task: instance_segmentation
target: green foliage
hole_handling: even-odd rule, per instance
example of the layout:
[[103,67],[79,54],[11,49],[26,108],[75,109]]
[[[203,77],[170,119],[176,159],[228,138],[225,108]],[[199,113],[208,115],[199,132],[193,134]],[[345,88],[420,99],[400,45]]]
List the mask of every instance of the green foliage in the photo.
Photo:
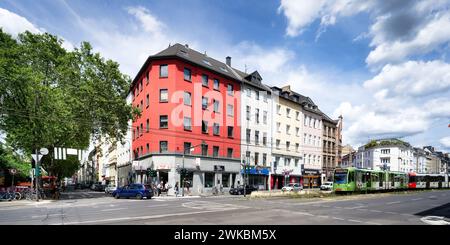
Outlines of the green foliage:
[[131,81],[129,77],[120,72],[118,63],[104,59],[97,53],[93,53],[91,44],[84,42],[72,51],[68,51],[61,47],[62,40],[50,34],[33,34],[29,32],[21,33],[15,40],[0,29],[0,130],[6,132],[8,142],[15,149],[19,149],[29,154],[36,149],[43,147],[49,148],[50,152],[43,160],[43,165],[52,175],[69,176],[75,172],[77,165],[74,160],[56,161],[50,157],[54,147],[66,147],[84,149],[88,147],[91,137],[99,137],[105,134],[114,139],[122,140],[127,131],[128,125],[128,120],[140,112],[125,103]]
[[398,139],[391,139],[387,140],[373,140],[366,144],[365,147],[366,149],[371,148],[378,146],[403,146],[408,147],[412,146],[408,143]]
[[31,169],[30,159],[28,159],[21,155],[13,151],[13,149],[4,144],[0,144],[0,169],[5,175],[9,176],[7,184],[10,185],[9,178],[10,178],[9,173],[9,169],[16,169],[18,173],[14,176],[16,180],[26,180],[29,175],[29,172]]

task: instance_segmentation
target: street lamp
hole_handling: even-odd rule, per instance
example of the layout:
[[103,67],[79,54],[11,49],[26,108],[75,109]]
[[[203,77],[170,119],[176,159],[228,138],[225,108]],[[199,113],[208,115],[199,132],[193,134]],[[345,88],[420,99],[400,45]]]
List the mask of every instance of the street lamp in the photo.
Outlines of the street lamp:
[[194,150],[196,147],[205,145],[207,143],[204,141],[201,142],[203,143],[193,146],[189,147],[188,149],[184,149],[183,151],[182,166],[180,173],[180,187],[182,184],[182,196],[184,196],[184,189],[185,185],[184,181],[182,181],[181,176],[182,174],[184,179],[187,171],[186,172],[185,165],[185,157],[186,151],[188,151],[190,155],[190,152],[194,151]]

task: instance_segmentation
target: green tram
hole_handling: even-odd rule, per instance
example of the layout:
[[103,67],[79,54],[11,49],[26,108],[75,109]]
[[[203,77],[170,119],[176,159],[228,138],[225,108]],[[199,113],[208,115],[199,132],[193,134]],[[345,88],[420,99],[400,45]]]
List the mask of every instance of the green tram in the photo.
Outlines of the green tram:
[[347,168],[339,168],[335,169],[334,176],[333,190],[338,193],[353,192],[369,192],[389,190],[399,190],[408,188],[408,174],[406,173],[390,171],[370,170],[368,169],[360,169],[352,167]]

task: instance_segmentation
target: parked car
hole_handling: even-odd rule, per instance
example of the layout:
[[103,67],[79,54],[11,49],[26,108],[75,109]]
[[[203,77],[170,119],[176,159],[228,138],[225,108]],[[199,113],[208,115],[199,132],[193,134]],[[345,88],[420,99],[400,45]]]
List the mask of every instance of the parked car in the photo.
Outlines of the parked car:
[[[241,185],[234,188],[231,188],[229,192],[232,195],[243,195],[244,193],[244,187],[245,186]],[[256,191],[259,189],[255,186],[247,185],[245,189],[246,189],[246,194],[251,194],[251,192]]]
[[104,191],[105,189],[105,185],[104,185],[99,182],[100,183],[95,183],[91,185],[90,189],[94,191]]
[[132,184],[117,188],[116,190],[112,192],[112,196],[118,199],[122,197],[128,198],[133,197],[140,199],[146,198],[149,199],[154,195],[153,191],[150,185],[136,184]]
[[282,192],[288,192],[299,191],[303,189],[303,186],[301,184],[295,183],[291,183],[283,187],[282,188]]
[[333,182],[325,182],[320,186],[320,190],[332,190],[333,188]]
[[116,184],[111,184],[105,187],[105,193],[107,194],[111,194],[118,188],[114,185]]

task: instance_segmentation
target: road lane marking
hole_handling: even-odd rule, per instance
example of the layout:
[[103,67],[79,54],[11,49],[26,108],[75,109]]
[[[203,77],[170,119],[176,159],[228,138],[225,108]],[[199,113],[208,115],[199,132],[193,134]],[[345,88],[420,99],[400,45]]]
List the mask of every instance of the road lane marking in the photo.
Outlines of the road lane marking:
[[65,214],[64,214],[58,213],[60,214],[54,214],[42,215],[30,216],[33,218],[44,218],[54,216],[65,216]]
[[381,213],[383,211],[375,210],[368,210],[371,212]]
[[346,221],[358,223],[363,223],[363,221],[356,220],[350,219],[349,219]]
[[393,201],[395,202],[390,202],[386,204],[388,205],[401,203],[400,201]]
[[128,209],[126,208],[116,208],[112,209],[109,209],[99,210],[103,212],[114,211]]
[[373,225],[381,225],[383,224],[372,222],[365,222],[366,224]]
[[336,217],[332,217],[332,219],[344,221],[346,219]]
[[397,214],[399,213],[393,212],[386,212],[384,213],[391,214]]
[[416,201],[424,199],[422,198],[414,198],[416,199],[411,199],[411,201]]
[[319,215],[316,217],[328,219],[330,217],[328,216],[323,215]]
[[215,210],[213,211],[205,211],[187,212],[171,214],[156,215],[148,216],[125,217],[119,218],[104,219],[100,220],[79,221],[72,222],[56,223],[51,224],[53,225],[66,225],[79,224],[100,223],[119,221],[138,220],[155,219],[178,216],[183,216],[190,215],[207,213],[220,212]]
[[159,205],[156,205],[146,206],[151,208],[154,207],[159,207],[168,206],[168,204],[163,204]]

